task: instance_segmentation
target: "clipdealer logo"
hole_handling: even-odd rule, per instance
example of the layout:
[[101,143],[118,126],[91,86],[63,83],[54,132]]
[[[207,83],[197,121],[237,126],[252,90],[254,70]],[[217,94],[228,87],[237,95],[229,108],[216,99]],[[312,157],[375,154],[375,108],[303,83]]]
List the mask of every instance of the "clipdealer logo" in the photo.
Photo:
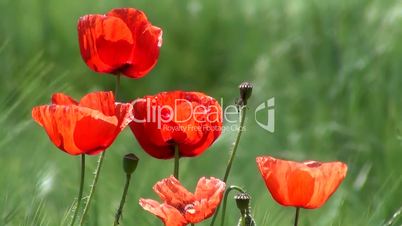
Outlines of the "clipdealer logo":
[[[220,111],[216,105],[209,106],[199,105],[194,106],[188,99],[175,99],[174,106],[166,105],[155,105],[153,99],[148,98],[144,99],[138,99],[133,102],[133,106],[140,103],[145,104],[146,110],[146,115],[141,117],[134,115],[133,121],[137,123],[155,123],[159,129],[163,128],[169,130],[203,130],[207,129],[226,130],[236,130],[239,128],[232,123],[238,123],[240,120],[239,108],[247,107],[250,111],[251,110],[249,106],[240,106],[237,104],[233,104],[225,106],[223,104],[223,97],[221,100],[222,111]],[[254,110],[254,119],[258,126],[271,133],[275,133],[275,98],[272,97],[257,106]],[[222,128],[218,126],[214,127],[202,127],[202,123],[216,123],[221,120],[233,125]],[[178,109],[182,109],[186,108],[185,115],[183,112],[177,113]],[[196,126],[190,123],[186,124],[190,120],[201,126]],[[175,122],[176,125],[172,126],[169,122]],[[261,117],[262,115],[266,117]],[[233,116],[238,116],[234,118]]]

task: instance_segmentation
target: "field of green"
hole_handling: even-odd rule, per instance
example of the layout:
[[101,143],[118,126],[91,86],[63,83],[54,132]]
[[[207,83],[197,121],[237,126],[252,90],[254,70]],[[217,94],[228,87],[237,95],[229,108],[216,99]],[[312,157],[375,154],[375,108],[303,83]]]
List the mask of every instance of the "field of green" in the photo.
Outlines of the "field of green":
[[[259,226],[292,226],[294,209],[280,207],[270,196],[256,167],[255,156],[268,155],[296,160],[345,161],[349,167],[348,175],[338,190],[322,209],[301,211],[300,226],[363,226],[402,225],[402,218],[397,213],[391,222],[385,224],[402,205],[402,1],[398,0],[187,0],[112,0],[104,1],[0,0],[0,225],[37,225],[59,226],[70,219],[67,213],[77,195],[79,176],[79,157],[70,156],[58,150],[49,140],[44,130],[31,119],[31,110],[33,106],[49,103],[51,94],[55,92],[63,92],[79,98],[91,90],[113,90],[114,76],[93,73],[83,62],[79,53],[76,26],[79,16],[92,13],[104,13],[115,7],[134,7],[145,11],[152,23],[164,29],[163,44],[158,64],[149,75],[139,80],[123,78],[121,82],[120,99],[125,102],[141,96],[174,89],[201,91],[223,101],[224,105],[232,104],[238,96],[238,84],[250,80],[255,86],[250,102],[250,112],[229,183],[245,187],[252,196],[253,213]],[[139,167],[133,177],[121,225],[141,226],[162,225],[161,221],[138,206],[139,197],[158,199],[151,188],[155,182],[170,175],[173,169],[173,161],[162,161],[149,157],[140,147],[128,127],[107,151],[104,165],[88,220],[88,226],[112,225],[115,211],[118,206],[125,179],[120,160],[125,153],[134,152],[140,159]],[[222,177],[236,132],[227,131],[201,157],[181,159],[181,182],[192,191],[200,176]],[[253,110],[264,101],[275,96],[275,133],[269,133],[258,126],[254,119]],[[98,156],[88,157],[85,193],[87,194]],[[240,213],[230,199],[227,225],[236,225]],[[210,225],[208,220],[198,225]]]

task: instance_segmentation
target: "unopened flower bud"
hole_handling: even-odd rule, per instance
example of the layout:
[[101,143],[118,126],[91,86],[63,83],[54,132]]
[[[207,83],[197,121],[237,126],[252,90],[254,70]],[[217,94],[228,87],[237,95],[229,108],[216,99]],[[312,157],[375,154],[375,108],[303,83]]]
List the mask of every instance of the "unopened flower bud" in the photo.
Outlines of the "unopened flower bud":
[[247,101],[250,97],[252,93],[253,85],[251,83],[247,82],[244,82],[239,85],[240,93],[240,100],[243,105],[247,105]]
[[131,174],[136,170],[138,163],[139,159],[135,154],[131,153],[127,154],[123,157],[123,168],[126,174]]
[[247,211],[249,207],[249,203],[251,198],[247,193],[238,193],[234,198],[236,201],[237,206],[241,212]]

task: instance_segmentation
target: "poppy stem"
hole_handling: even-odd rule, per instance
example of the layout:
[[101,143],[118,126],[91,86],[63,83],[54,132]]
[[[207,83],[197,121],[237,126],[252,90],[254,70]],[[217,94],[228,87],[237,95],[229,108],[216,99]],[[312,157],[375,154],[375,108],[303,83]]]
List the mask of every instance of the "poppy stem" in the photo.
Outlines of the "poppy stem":
[[180,155],[178,145],[175,145],[175,152],[174,167],[174,177],[177,179],[179,179],[179,165]]
[[241,119],[239,128],[235,142],[233,148],[231,152],[231,156],[228,162],[225,174],[223,180],[223,182],[227,182],[232,165],[234,160],[239,143],[241,135],[244,129],[244,125],[245,121],[246,113],[247,106],[245,105],[244,105],[240,107],[240,109]]
[[[244,105],[240,107],[240,111],[241,117],[239,129],[237,135],[233,148],[231,152],[231,156],[228,162],[227,166],[223,180],[223,182],[227,182],[230,171],[234,160],[239,143],[242,132],[244,129],[244,124],[245,122],[247,105]],[[216,220],[216,217],[219,211],[220,207],[220,204],[217,208],[214,216],[211,223],[211,226],[213,226]]]
[[391,219],[390,219],[382,226],[391,226],[398,217],[399,216],[402,214],[402,206],[392,215]]
[[126,182],[122,196],[119,207],[116,213],[115,217],[114,226],[115,226],[119,225],[119,221],[121,217],[123,210],[123,209],[125,202],[128,190],[130,184],[131,174],[126,174]]
[[298,226],[298,221],[299,217],[300,209],[299,207],[296,207],[295,219],[294,226]]
[[83,193],[84,182],[85,174],[85,154],[82,154],[81,157],[81,174],[80,179],[79,192],[78,194],[76,208],[75,208],[73,217],[70,225],[73,226],[77,217],[81,202]]
[[[226,189],[224,196],[223,203],[222,217],[221,220],[221,224],[222,226],[224,225],[225,217],[226,212],[227,198],[229,194],[232,190],[236,190],[240,192],[245,193],[244,189],[238,186],[233,185]],[[219,210],[220,206],[218,206],[211,222],[210,226],[213,226],[216,220]]]
[[120,85],[121,75],[119,74],[117,74],[116,77],[115,87],[114,94],[116,101],[118,97],[118,93]]
[[105,151],[103,151],[100,156],[98,160],[98,163],[96,169],[94,173],[94,176],[90,191],[89,196],[88,194],[86,205],[85,205],[79,225],[82,226],[84,222],[90,205],[92,200],[93,195],[95,191],[100,172],[103,162],[105,155]]

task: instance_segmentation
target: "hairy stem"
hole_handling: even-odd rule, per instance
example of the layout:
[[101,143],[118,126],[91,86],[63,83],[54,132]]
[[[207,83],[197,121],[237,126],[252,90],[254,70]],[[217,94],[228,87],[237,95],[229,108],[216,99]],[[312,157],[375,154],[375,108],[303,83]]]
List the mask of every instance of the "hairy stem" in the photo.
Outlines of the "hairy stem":
[[242,132],[244,129],[244,125],[246,114],[246,109],[247,109],[246,105],[240,108],[240,112],[241,116],[240,124],[238,132],[236,138],[233,148],[231,152],[231,156],[228,162],[227,166],[223,180],[226,183],[229,176],[232,165],[234,161],[237,150]]
[[115,99],[118,99],[118,93],[120,86],[120,82],[121,76],[119,73],[117,76],[116,74],[115,88],[114,93]]
[[78,194],[76,208],[75,208],[73,217],[70,225],[73,226],[77,218],[81,203],[83,192],[84,183],[85,173],[85,154],[82,154],[81,157],[81,172],[79,188],[79,192]]
[[177,179],[179,179],[179,165],[180,155],[178,145],[175,145],[175,151],[174,166],[174,177]]
[[100,156],[98,160],[98,163],[96,169],[94,173],[94,176],[90,191],[89,195],[88,195],[86,204],[84,208],[80,222],[80,226],[82,226],[85,220],[85,218],[88,212],[93,196],[94,193],[96,188],[97,182],[99,178],[100,172],[103,162],[105,154],[105,151],[103,151]]
[[298,226],[298,222],[299,218],[300,208],[298,207],[296,207],[295,218],[294,226]]
[[[231,152],[231,155],[229,160],[227,166],[223,180],[226,183],[228,179],[232,165],[234,161],[236,153],[240,140],[241,135],[244,129],[244,125],[246,116],[246,112],[247,106],[245,105],[240,108],[240,110],[241,118],[238,132],[236,138],[233,148]],[[219,205],[216,210],[215,214],[210,225],[211,226],[213,226],[216,220],[216,217],[219,212],[220,208],[220,205]]]
[[123,210],[123,209],[125,202],[128,190],[130,184],[131,174],[126,174],[126,182],[122,196],[119,207],[116,213],[115,217],[114,226],[115,226],[119,225],[119,221],[121,217]]

